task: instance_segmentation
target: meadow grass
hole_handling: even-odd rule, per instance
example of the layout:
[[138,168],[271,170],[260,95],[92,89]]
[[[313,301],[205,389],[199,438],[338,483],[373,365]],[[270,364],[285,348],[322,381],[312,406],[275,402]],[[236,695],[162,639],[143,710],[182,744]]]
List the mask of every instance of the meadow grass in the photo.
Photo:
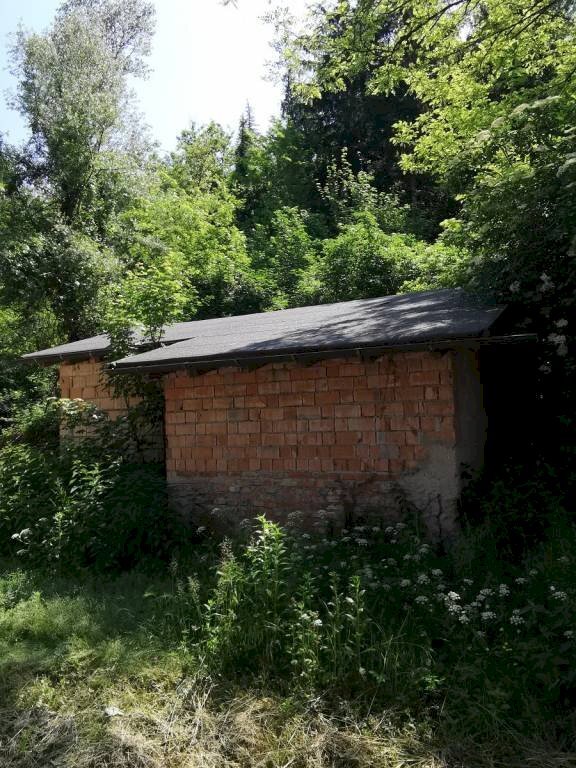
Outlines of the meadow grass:
[[66,576],[5,566],[0,579],[0,764],[5,768],[114,766],[164,768],[239,766],[366,767],[479,768],[576,765],[572,675],[574,602],[571,584],[572,560],[549,547],[540,558],[506,574],[480,575],[465,547],[443,556],[401,526],[382,531],[361,526],[338,539],[323,540],[291,535],[262,520],[248,544],[199,545],[178,563],[104,577],[79,572]]

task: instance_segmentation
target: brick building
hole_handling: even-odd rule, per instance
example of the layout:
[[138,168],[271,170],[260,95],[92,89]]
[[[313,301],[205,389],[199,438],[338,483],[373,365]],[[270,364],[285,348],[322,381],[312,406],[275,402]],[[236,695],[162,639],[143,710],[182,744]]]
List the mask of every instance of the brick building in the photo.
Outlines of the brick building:
[[[445,535],[454,527],[463,466],[477,469],[482,465],[487,426],[480,366],[482,347],[524,338],[499,335],[503,307],[481,305],[461,290],[445,290],[177,324],[167,329],[161,346],[111,363],[116,372],[133,372],[162,377],[165,399],[166,473],[174,506],[193,519],[230,528],[260,513],[282,520],[295,517],[302,525],[326,524],[341,526],[360,519],[393,520],[406,509],[418,509],[433,535]],[[59,364],[62,396],[88,399],[114,415],[122,412],[126,405],[112,397],[107,386],[104,359],[109,342],[104,335],[28,355],[27,360]]]

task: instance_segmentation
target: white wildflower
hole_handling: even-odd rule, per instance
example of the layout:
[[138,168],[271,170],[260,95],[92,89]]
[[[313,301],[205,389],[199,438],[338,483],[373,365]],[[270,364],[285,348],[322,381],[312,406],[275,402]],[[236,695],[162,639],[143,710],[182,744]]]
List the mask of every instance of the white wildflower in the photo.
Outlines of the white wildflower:
[[422,595],[419,596],[415,598],[415,603],[420,604],[424,604],[428,603],[428,599],[426,596]]
[[510,591],[509,587],[505,584],[500,584],[499,587],[499,594],[501,597],[505,597],[510,595]]
[[400,582],[400,587],[404,588],[412,586],[411,585],[411,581],[408,579],[402,579]]
[[559,601],[566,601],[568,596],[566,592],[557,590],[553,592],[552,597],[555,599]]
[[527,579],[523,577],[518,577],[515,579],[515,583],[519,585],[523,585],[523,584],[527,583]]
[[430,580],[428,576],[426,574],[422,573],[417,576],[417,583],[422,585],[423,584],[428,584]]
[[442,577],[443,573],[441,569],[432,569],[431,573],[432,575],[433,576],[437,578]]
[[449,591],[447,595],[447,599],[450,601],[457,601],[461,599],[459,594],[453,591]]
[[485,611],[481,613],[481,619],[484,621],[489,621],[497,618],[495,613],[492,611]]
[[313,626],[317,627],[321,627],[323,624],[322,620],[318,618],[313,621]]

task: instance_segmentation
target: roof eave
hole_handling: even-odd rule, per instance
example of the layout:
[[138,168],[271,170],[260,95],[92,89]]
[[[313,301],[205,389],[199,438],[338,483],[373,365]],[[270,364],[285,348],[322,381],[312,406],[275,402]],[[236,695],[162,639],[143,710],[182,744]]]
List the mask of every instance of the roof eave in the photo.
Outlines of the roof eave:
[[283,350],[273,354],[256,352],[231,354],[220,357],[182,357],[164,360],[158,363],[152,361],[145,363],[111,363],[106,369],[111,373],[166,373],[183,368],[208,370],[221,367],[234,366],[238,367],[292,361],[312,362],[323,359],[354,356],[363,357],[373,357],[396,351],[442,351],[457,347],[478,347],[490,344],[512,344],[534,342],[538,340],[537,334],[517,334],[502,336],[483,336],[452,338],[400,344],[389,344],[372,346],[350,345],[352,346],[295,351]]
[[33,353],[21,356],[20,359],[24,362],[30,364],[38,364],[47,366],[65,362],[77,362],[85,360],[100,359],[105,355],[108,349],[92,350],[73,353],[73,352],[44,355]]

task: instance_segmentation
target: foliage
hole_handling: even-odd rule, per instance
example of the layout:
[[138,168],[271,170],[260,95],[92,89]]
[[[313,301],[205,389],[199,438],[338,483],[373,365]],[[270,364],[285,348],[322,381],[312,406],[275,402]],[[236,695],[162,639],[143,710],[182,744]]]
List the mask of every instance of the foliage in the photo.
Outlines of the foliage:
[[429,245],[409,234],[398,233],[388,234],[380,227],[373,213],[364,211],[355,215],[350,223],[344,225],[336,238],[324,240],[321,258],[306,277],[302,290],[311,292],[315,300],[326,301],[339,301],[360,298],[368,298],[394,294],[403,291],[456,286],[465,262],[465,255],[457,247],[440,244]]
[[272,297],[271,303],[278,308],[294,303],[294,299],[298,294],[298,287],[306,271],[316,262],[318,245],[308,232],[309,217],[306,211],[301,211],[295,208],[282,207],[276,210],[267,226],[257,223],[252,240],[253,263],[256,268],[262,270],[268,289]]
[[[82,401],[58,401],[54,399],[42,407],[37,405],[22,413],[14,426],[4,434],[0,454],[0,552],[5,555],[16,553],[26,561],[66,569],[89,566],[98,569],[126,567],[139,561],[146,551],[155,556],[161,553],[163,544],[164,508],[164,486],[161,468],[134,463],[137,458],[136,449],[145,450],[145,439],[135,446],[133,441],[135,413],[113,424],[100,412]],[[69,433],[59,444],[59,428],[62,422]]]
[[[357,727],[370,751],[365,764],[401,765],[407,761],[424,766],[441,754],[445,761],[482,766],[519,766],[545,755],[547,766],[569,765],[575,752],[570,722],[574,680],[574,530],[549,531],[543,546],[514,568],[474,556],[482,553],[484,541],[468,532],[449,554],[442,555],[402,523],[384,528],[360,526],[335,537],[290,532],[260,519],[246,543],[217,547],[209,540],[170,566],[169,572],[141,571],[96,581],[87,576],[64,579],[32,571],[5,571],[0,579],[0,679],[5,701],[23,715],[27,707],[47,708],[76,718],[76,708],[100,722],[105,708],[116,707],[115,723],[127,720],[139,731],[132,743],[149,746],[158,766],[177,765],[191,754],[187,715],[192,691],[202,690],[205,701],[242,691],[256,691],[274,703],[275,732],[290,718],[316,711],[322,721],[341,723],[332,733],[340,745],[347,727]],[[167,752],[147,741],[155,731],[147,720],[130,716],[149,705],[155,723],[163,711],[160,701],[171,691],[171,750],[182,741],[183,752]],[[93,740],[119,750],[106,729],[91,735],[79,718],[73,741],[88,750]],[[250,736],[240,764],[251,764],[263,713],[245,726]],[[29,653],[30,680],[15,676],[20,649]],[[28,726],[29,749],[37,756],[36,728],[47,734],[46,720]],[[123,743],[123,765],[138,765],[138,755]],[[404,729],[420,735],[410,746],[401,739]],[[202,749],[208,713],[194,749]],[[2,728],[16,728],[12,718],[2,717]]]

